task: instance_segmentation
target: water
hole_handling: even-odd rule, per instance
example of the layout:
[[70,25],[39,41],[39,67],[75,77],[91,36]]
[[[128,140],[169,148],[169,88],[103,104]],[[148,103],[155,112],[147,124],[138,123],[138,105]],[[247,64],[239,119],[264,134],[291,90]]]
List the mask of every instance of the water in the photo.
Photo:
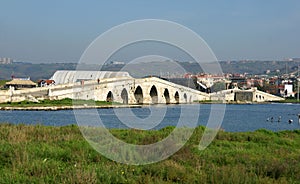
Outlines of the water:
[[[300,104],[261,104],[241,105],[237,105],[226,105],[226,112],[221,126],[225,131],[232,132],[237,132],[254,131],[262,128],[275,131],[300,129],[297,116],[300,112]],[[136,124],[133,126],[139,126],[143,128],[144,125],[148,128],[155,129],[159,129],[168,126],[176,126],[183,107],[190,110],[184,114],[188,117],[192,117],[197,118],[197,114],[199,114],[198,125],[206,125],[210,112],[211,105],[207,104],[200,104],[200,111],[197,111],[198,105],[175,105],[161,106],[150,106],[157,112],[166,112],[161,120],[159,115],[152,117],[149,107],[137,108],[131,108],[117,109],[122,116],[116,117],[114,109],[90,109],[76,110],[76,113],[80,115],[79,118],[82,118],[87,121],[89,125],[100,125],[95,114],[98,112],[104,125],[108,128],[127,128],[129,126],[119,121],[125,118],[129,119],[133,117],[140,118],[140,123],[151,117],[157,120],[157,124],[147,126],[141,123],[141,125]],[[62,110],[60,111],[0,111],[0,122],[4,122],[16,124],[24,123],[25,124],[38,124],[54,126],[61,126],[73,124],[76,124],[76,119],[73,110]],[[195,127],[189,122],[185,122],[185,126]],[[288,120],[292,119],[293,123],[289,124]],[[271,117],[273,117],[273,122],[271,122]],[[280,123],[278,120],[280,115]]]

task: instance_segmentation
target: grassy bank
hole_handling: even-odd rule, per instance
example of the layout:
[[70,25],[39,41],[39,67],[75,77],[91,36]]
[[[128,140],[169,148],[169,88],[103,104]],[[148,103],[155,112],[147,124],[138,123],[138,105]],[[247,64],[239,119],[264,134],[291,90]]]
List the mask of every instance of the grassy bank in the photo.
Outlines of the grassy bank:
[[10,80],[0,80],[0,87],[4,86],[6,83],[7,82]]
[[[189,142],[179,151],[168,159],[154,164],[142,166],[131,166],[117,163],[107,159],[92,149],[82,136],[77,126],[55,127],[0,124],[0,183],[169,183],[173,182],[182,183],[295,183],[300,182],[300,131],[285,131],[276,133],[264,130],[248,133],[235,133],[219,132],[213,143],[202,152],[197,149],[204,127],[198,127]],[[111,130],[114,135],[128,142],[134,142],[147,144],[162,139],[172,131],[172,127],[168,127],[158,131],[116,130]]]
[[296,99],[286,99],[282,101],[277,101],[277,103],[300,103],[300,101],[299,101]]
[[[0,103],[0,107],[39,107],[60,106],[69,106],[78,105],[97,106],[108,105],[112,105],[112,102],[101,101],[85,100],[74,100],[67,98],[66,99],[58,100],[44,100],[37,102],[24,101],[20,102],[6,103]],[[120,103],[113,102],[113,104],[118,105],[120,105]]]
[[220,104],[225,103],[223,101],[219,100],[201,100],[203,101],[198,101],[198,103],[203,104]]
[[10,81],[8,80],[0,80],[0,90],[4,89],[4,84],[5,86],[6,82]]

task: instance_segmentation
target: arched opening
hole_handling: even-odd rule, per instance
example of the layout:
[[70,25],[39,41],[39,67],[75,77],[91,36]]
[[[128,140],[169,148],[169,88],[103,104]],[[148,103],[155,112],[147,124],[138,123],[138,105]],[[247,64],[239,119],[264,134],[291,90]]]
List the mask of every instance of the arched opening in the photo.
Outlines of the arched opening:
[[186,93],[184,93],[184,98],[186,104],[187,102],[187,97]]
[[178,105],[179,102],[179,94],[177,90],[174,96],[175,100],[175,101]]
[[112,102],[113,100],[113,94],[110,90],[109,93],[107,95],[106,101],[108,102]]
[[170,104],[170,98],[168,89],[165,89],[164,91],[164,95],[166,103],[166,104]]
[[139,86],[138,86],[135,91],[134,94],[135,100],[136,98],[136,103],[139,104],[143,104],[143,95],[142,88]]
[[157,104],[158,102],[158,95],[156,87],[154,85],[151,87],[150,94],[152,102],[152,104]]
[[128,94],[126,89],[124,88],[121,93],[121,97],[123,101],[123,104],[128,104]]

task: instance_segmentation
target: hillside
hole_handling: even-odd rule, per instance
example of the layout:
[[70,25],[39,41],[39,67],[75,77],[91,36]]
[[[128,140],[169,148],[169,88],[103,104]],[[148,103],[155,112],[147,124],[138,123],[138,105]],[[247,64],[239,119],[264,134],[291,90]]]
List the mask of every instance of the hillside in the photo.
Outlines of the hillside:
[[[16,77],[31,77],[31,79],[35,81],[39,79],[47,79],[51,77],[56,70],[74,70],[78,67],[76,63],[58,63],[42,64],[20,63],[14,63],[12,64],[0,64],[0,80],[9,80],[12,75]],[[268,70],[275,74],[282,74],[287,71],[288,73],[295,72],[300,62],[282,61],[233,61],[227,62],[222,60],[220,63],[224,73],[241,73],[260,74],[264,74]],[[194,73],[198,73],[202,72],[202,70],[197,63],[183,62],[179,62],[180,66],[184,68],[186,72]],[[125,65],[119,65],[109,64],[103,66],[101,70],[114,71],[118,71],[122,69]],[[80,70],[99,70],[101,67],[98,65],[79,65]],[[149,70],[154,71],[157,69],[154,67],[150,67],[152,63],[147,63],[149,64],[144,65],[145,71]],[[156,71],[155,75],[159,75],[160,71]],[[281,72],[274,72],[278,70]],[[182,69],[181,72],[177,72],[182,74]]]
[[40,64],[20,63],[12,63],[14,64],[9,64],[5,65],[5,64],[0,65],[0,80],[9,79],[13,76],[18,77],[31,77],[32,80],[44,79],[45,78],[47,79],[51,77],[56,70],[72,70],[76,68],[76,65],[71,63],[61,64],[56,64],[58,63],[52,64]]

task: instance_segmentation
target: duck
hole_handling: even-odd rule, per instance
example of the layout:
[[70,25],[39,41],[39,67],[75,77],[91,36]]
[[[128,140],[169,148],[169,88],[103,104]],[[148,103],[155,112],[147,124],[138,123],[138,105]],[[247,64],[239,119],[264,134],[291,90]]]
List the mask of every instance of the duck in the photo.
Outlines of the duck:
[[278,117],[278,122],[281,122],[281,116]]

